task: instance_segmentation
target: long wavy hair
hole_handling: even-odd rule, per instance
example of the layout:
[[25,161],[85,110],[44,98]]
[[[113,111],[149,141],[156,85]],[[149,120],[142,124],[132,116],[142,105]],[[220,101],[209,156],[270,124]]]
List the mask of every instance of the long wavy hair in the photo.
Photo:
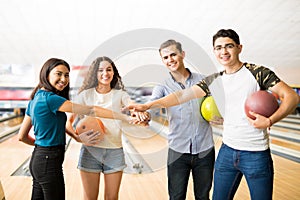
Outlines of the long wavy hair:
[[30,98],[33,99],[37,90],[42,89],[40,88],[45,88],[45,90],[54,92],[56,94],[65,98],[69,100],[70,99],[69,96],[70,87],[69,83],[62,91],[57,90],[56,88],[51,85],[48,79],[49,74],[52,69],[59,65],[63,65],[67,67],[70,72],[70,67],[68,63],[65,61],[61,59],[55,58],[51,58],[45,62],[40,71],[39,78],[39,82],[32,92]]
[[113,61],[108,57],[104,56],[103,56],[95,59],[89,67],[87,75],[86,75],[82,85],[79,89],[78,93],[83,92],[81,91],[96,87],[98,86],[97,71],[98,73],[99,66],[102,61],[108,61],[111,65],[113,69],[114,73],[113,78],[110,84],[110,87],[113,89],[119,89],[124,90],[124,86],[120,76],[117,68]]

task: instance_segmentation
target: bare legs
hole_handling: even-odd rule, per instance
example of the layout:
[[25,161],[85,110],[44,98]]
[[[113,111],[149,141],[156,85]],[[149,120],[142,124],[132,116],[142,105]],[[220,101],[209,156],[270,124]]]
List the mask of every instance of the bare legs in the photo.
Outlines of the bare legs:
[[[80,170],[80,173],[84,191],[84,200],[97,200],[99,192],[100,184],[100,173],[96,173],[88,172]],[[121,171],[113,173],[109,174],[104,174],[104,199],[107,200],[117,200],[123,172]]]

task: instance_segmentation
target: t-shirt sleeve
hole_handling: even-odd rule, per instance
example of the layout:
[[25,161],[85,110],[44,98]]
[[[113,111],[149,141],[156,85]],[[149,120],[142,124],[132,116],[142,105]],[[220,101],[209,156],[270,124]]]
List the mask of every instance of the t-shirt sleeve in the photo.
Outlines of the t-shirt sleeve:
[[262,72],[262,77],[260,81],[263,83],[261,85],[262,89],[269,89],[269,88],[274,86],[275,85],[279,82],[280,82],[280,80],[278,76],[271,70],[267,68],[263,67],[262,66],[261,74]]
[[253,75],[257,81],[262,90],[266,90],[280,82],[280,78],[271,70],[268,68],[261,66],[249,63],[245,63],[246,68],[248,68]]
[[31,101],[29,101],[28,105],[25,112],[26,115],[31,116],[30,113],[31,105]]
[[207,76],[196,84],[198,86],[206,93],[205,97],[210,96],[211,94],[210,89],[209,91],[209,86],[214,80],[220,76],[222,76],[224,72],[223,70],[222,72],[214,73],[208,76]]
[[205,79],[204,79],[200,81],[196,84],[196,85],[200,87],[206,94],[205,97],[209,96],[210,95],[210,91],[207,84],[206,83]]
[[50,94],[52,95],[49,95],[47,99],[47,103],[51,112],[56,113],[59,108],[67,99],[63,97],[59,96],[55,94]]

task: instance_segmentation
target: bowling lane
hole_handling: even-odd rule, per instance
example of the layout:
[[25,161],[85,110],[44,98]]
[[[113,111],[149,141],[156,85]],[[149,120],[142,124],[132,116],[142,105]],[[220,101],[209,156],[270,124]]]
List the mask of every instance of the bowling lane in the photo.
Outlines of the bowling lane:
[[15,117],[17,116],[15,114],[11,112],[7,113],[7,112],[0,111],[0,122],[7,121],[5,120],[11,119]]
[[285,118],[280,121],[288,122],[296,124],[300,124],[300,116],[298,115],[290,115]]
[[1,162],[0,169],[0,177],[5,176],[10,176],[31,154],[34,146],[30,146],[18,141],[18,135],[14,135],[14,136],[0,143],[0,158]]
[[7,128],[13,127],[22,123],[23,117],[24,116],[12,116],[14,117],[10,117],[5,119],[6,118],[1,118],[2,120],[0,122],[0,132],[2,132],[2,130],[9,129]]
[[285,121],[280,121],[273,125],[274,127],[285,128],[293,130],[298,131],[300,132],[300,124],[293,123]]
[[296,115],[290,115],[280,121],[274,124],[273,127],[281,128],[285,129],[289,130],[288,129],[300,135],[300,116]]
[[27,176],[11,176],[31,155],[34,146],[30,146],[18,141],[18,135],[15,135],[0,143],[0,158],[1,162],[0,169],[0,178],[4,191],[6,200],[12,200],[16,199],[21,200],[30,199],[31,193],[32,178]]
[[17,133],[15,132],[18,131],[21,125],[23,118],[22,116],[18,116],[20,117],[16,117],[5,120],[2,120],[0,123],[0,139],[2,139],[7,136],[13,133]]
[[166,167],[168,144],[166,138],[160,135],[155,132],[149,127],[138,126],[134,125],[130,125],[127,123],[123,123],[123,129],[125,134],[123,136],[123,145],[126,156],[132,160],[134,160],[133,166],[129,165],[125,171],[138,171],[138,173],[147,173],[162,169],[162,168]]

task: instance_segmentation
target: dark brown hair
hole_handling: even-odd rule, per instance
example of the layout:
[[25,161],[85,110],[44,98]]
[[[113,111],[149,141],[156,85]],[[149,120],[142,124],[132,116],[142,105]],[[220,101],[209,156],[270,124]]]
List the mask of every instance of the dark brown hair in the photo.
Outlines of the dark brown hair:
[[51,58],[45,62],[40,71],[39,78],[39,82],[32,92],[30,98],[33,99],[35,94],[36,93],[38,89],[45,88],[45,90],[54,92],[56,94],[65,98],[69,100],[69,92],[70,88],[69,84],[61,91],[56,90],[50,83],[48,79],[49,74],[52,69],[59,65],[63,65],[67,67],[70,72],[70,67],[68,63],[65,61],[61,59],[55,58]]

